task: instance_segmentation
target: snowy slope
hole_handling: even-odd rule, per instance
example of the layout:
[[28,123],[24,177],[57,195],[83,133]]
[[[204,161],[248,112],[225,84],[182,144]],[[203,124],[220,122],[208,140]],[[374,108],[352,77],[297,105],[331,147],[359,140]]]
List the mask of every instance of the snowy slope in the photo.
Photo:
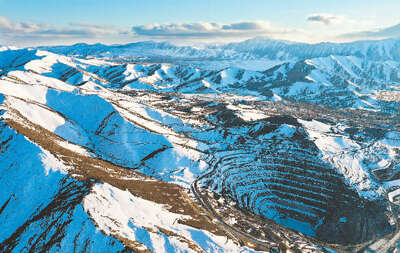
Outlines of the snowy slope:
[[[1,216],[2,222],[7,224],[7,230],[2,231],[0,250],[5,251],[20,252],[23,247],[38,251],[54,251],[73,252],[78,249],[88,252],[116,252],[122,250],[147,250],[159,252],[197,252],[202,251],[223,252],[250,251],[217,229],[215,223],[202,221],[201,212],[193,208],[194,200],[187,199],[184,189],[159,182],[156,178],[173,182],[187,189],[191,181],[201,169],[198,161],[200,152],[196,148],[197,142],[187,140],[179,131],[189,131],[191,127],[172,115],[143,104],[125,95],[111,92],[91,82],[75,87],[63,81],[50,76],[52,67],[66,59],[52,54],[44,56],[40,62],[35,58],[42,53],[27,51],[16,55],[25,62],[22,66],[6,62],[7,73],[0,81],[2,97],[2,151],[2,189],[7,189],[2,200]],[[169,194],[185,199],[180,207],[162,202],[168,199]],[[166,188],[161,199],[149,197],[153,192],[152,186]],[[133,181],[142,185],[147,180],[149,188],[142,189],[138,196]],[[155,219],[151,222],[142,215],[154,212]],[[165,164],[152,166],[155,155],[158,161],[165,160]],[[139,171],[156,177],[146,179]],[[27,55],[32,57],[33,61],[26,61]],[[41,75],[32,69],[42,70]],[[109,179],[99,179],[99,174]],[[26,163],[20,163],[17,159],[22,159]],[[103,182],[96,184],[97,179]],[[28,198],[32,201],[22,201]]]
[[[0,211],[3,228],[0,233],[0,248],[2,252],[22,252],[28,248],[34,251],[48,250],[54,252],[58,251],[69,252],[76,250],[95,252],[99,248],[109,251],[116,251],[121,250],[125,247],[117,240],[99,232],[89,215],[85,212],[81,200],[90,190],[90,185],[68,177],[67,173],[70,169],[50,153],[26,139],[23,135],[16,133],[1,121],[1,176],[0,183],[2,191],[0,201],[2,205]],[[74,245],[75,249],[70,246]]]

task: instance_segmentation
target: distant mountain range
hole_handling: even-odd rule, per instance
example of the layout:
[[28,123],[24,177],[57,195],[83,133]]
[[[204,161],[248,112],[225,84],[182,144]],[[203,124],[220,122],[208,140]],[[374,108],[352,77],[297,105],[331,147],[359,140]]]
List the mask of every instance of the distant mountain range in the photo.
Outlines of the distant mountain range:
[[164,57],[170,60],[180,60],[184,59],[191,60],[260,60],[283,61],[295,61],[319,57],[326,57],[330,55],[343,56],[354,56],[376,61],[389,60],[396,61],[400,61],[400,39],[391,39],[376,41],[360,41],[348,43],[326,43],[310,44],[276,40],[261,38],[256,38],[237,43],[231,43],[219,45],[205,45],[201,47],[183,46],[176,46],[167,42],[156,42],[152,41],[140,42],[123,45],[110,45],[96,44],[90,45],[82,43],[68,46],[39,47],[39,49],[65,55],[105,57],[120,58],[149,58],[153,57],[157,58]]
[[[206,46],[201,49],[187,46],[181,47],[164,42],[142,42],[124,45],[108,46],[100,44],[91,45],[81,44],[70,46],[42,47],[38,49],[68,56],[83,57],[94,57],[127,63],[108,69],[92,67],[83,69],[109,82],[107,87],[130,89],[144,88],[154,90],[189,92],[231,92],[239,94],[259,94],[270,100],[284,98],[302,102],[311,102],[338,108],[359,108],[378,111],[398,112],[398,99],[388,96],[388,92],[398,93],[400,89],[398,84],[400,80],[400,40],[363,41],[350,43],[330,43],[308,44],[256,38],[242,42],[216,46]],[[158,63],[155,65],[143,65],[143,63]],[[137,63],[129,66],[128,62]]]

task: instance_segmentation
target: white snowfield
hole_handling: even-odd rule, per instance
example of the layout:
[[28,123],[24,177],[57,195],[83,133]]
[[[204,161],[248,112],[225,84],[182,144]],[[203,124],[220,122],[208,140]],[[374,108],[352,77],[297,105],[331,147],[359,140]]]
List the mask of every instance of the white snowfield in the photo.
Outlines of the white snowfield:
[[[260,39],[210,49],[181,48],[179,57],[196,59],[200,56],[215,63],[215,69],[208,69],[200,64],[148,63],[119,62],[110,58],[119,54],[126,57],[144,50],[150,55],[173,56],[178,47],[166,44],[160,48],[148,43],[127,46],[120,51],[98,44],[92,59],[83,55],[90,46],[86,45],[32,49],[0,48],[0,215],[0,222],[7,225],[0,230],[0,249],[21,253],[26,246],[38,251],[45,249],[51,252],[117,252],[123,250],[127,241],[138,242],[137,249],[158,252],[196,252],[196,247],[206,252],[254,252],[252,248],[240,245],[224,236],[218,236],[209,231],[176,222],[191,218],[186,215],[172,212],[168,206],[139,197],[128,190],[97,179],[79,180],[66,158],[52,153],[52,147],[42,146],[13,127],[17,122],[32,130],[43,129],[57,137],[55,142],[81,159],[93,158],[176,185],[189,192],[191,184],[198,178],[215,170],[205,181],[210,190],[225,194],[241,207],[309,236],[316,236],[318,227],[324,222],[327,204],[336,192],[333,180],[341,182],[363,200],[375,201],[388,199],[394,203],[400,188],[400,181],[396,176],[380,181],[374,173],[381,170],[397,173],[400,168],[400,135],[398,128],[390,127],[383,133],[348,132],[356,128],[345,121],[330,122],[295,115],[285,119],[286,112],[277,112],[274,106],[292,100],[307,108],[306,103],[320,104],[339,111],[398,113],[399,103],[395,100],[385,101],[377,93],[400,89],[400,56],[387,53],[399,47],[398,41],[364,42],[337,45],[333,49],[328,45],[311,46],[268,41],[263,52],[272,51],[274,55],[256,56],[265,41]],[[261,71],[235,65],[238,59],[244,59],[247,67],[253,59],[270,65]],[[275,122],[279,115],[289,122]],[[349,220],[342,216],[339,221],[345,223]],[[311,48],[304,55],[301,48]],[[372,56],[369,52],[371,48],[377,50]],[[165,231],[173,232],[175,236],[167,235]],[[195,247],[181,238],[189,240]]]

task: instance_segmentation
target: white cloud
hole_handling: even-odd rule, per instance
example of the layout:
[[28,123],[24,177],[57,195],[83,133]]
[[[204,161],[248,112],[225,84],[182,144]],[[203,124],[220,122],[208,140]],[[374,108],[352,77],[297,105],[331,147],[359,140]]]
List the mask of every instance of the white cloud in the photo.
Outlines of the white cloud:
[[198,38],[202,39],[213,38],[220,38],[233,37],[238,38],[260,36],[272,36],[279,34],[287,34],[293,31],[272,26],[269,22],[263,21],[244,21],[235,23],[227,24],[208,22],[184,23],[157,24],[145,25],[132,26],[132,32],[137,35],[155,38]]
[[36,31],[44,28],[43,26],[31,23],[25,22],[13,22],[8,19],[4,17],[0,16],[0,31],[5,32],[34,32]]
[[371,38],[400,37],[400,25],[382,29],[352,33],[357,29],[361,31],[371,25],[361,20],[356,21],[343,16],[328,14],[313,14],[306,17],[309,22],[322,24],[324,26],[312,26],[309,31],[297,29],[289,29],[280,27],[267,21],[244,21],[229,23],[203,22],[136,25],[131,27],[123,28],[105,24],[106,25],[93,24],[85,22],[70,22],[67,26],[59,27],[47,24],[38,24],[30,22],[15,22],[0,15],[0,44],[22,46],[71,44],[80,42],[93,43],[126,43],[146,40],[167,41],[183,45],[212,42],[217,43],[240,41],[256,37],[267,37],[273,39],[316,43],[323,41],[343,41],[361,38]]
[[5,17],[0,16],[0,38],[1,42],[7,44],[11,43],[20,44],[24,44],[29,40],[32,44],[31,45],[39,43],[42,44],[52,41],[60,41],[64,42],[73,41],[79,41],[120,34],[122,34],[124,31],[108,25],[97,25],[81,22],[72,22],[69,26],[63,27],[57,27],[46,24],[38,24],[27,22],[14,22]]
[[336,15],[323,13],[320,13],[316,14],[312,14],[307,17],[307,21],[309,22],[320,23],[326,25],[338,24],[342,24],[347,22],[351,22],[351,20],[346,18],[343,16]]
[[4,17],[0,16],[0,33],[10,36],[19,36],[28,35],[32,36],[34,35],[43,37],[46,36],[92,36],[95,34],[91,30],[87,29],[65,28],[56,28],[52,26],[44,24],[37,24],[26,22],[14,22]]

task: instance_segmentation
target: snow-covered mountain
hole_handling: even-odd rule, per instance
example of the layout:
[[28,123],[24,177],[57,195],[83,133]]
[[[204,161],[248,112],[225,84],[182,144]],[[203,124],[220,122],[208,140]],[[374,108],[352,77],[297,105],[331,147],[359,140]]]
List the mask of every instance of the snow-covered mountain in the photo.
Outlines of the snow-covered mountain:
[[[262,39],[201,48],[175,46],[168,43],[146,42],[115,46],[77,44],[73,46],[65,46],[19,49],[6,47],[0,50],[0,204],[0,252],[273,252],[290,250],[300,252],[353,252],[358,250],[385,252],[399,246],[400,148],[400,65],[399,41],[391,40],[337,44],[327,43],[314,45]],[[248,68],[254,63],[258,68]]]
[[[55,68],[49,66],[40,68],[42,72],[45,68],[48,74],[55,75],[72,85],[76,85],[89,80],[97,81],[101,85],[108,88],[127,90],[140,89],[169,92],[200,93],[233,93],[239,95],[257,95],[261,98],[271,101],[285,99],[328,106],[334,108],[348,108],[393,112],[398,112],[399,104],[397,99],[388,98],[387,93],[397,94],[400,90],[400,61],[392,60],[395,54],[388,54],[387,60],[373,60],[383,56],[372,56],[376,48],[381,48],[383,53],[395,50],[397,41],[387,40],[380,43],[371,41],[364,57],[355,49],[358,44],[366,46],[366,42],[356,42],[352,44],[337,44],[337,49],[344,45],[355,55],[332,55],[324,56],[327,52],[321,51],[321,56],[299,60],[276,62],[270,67],[263,71],[258,71],[232,66],[209,69],[196,65],[185,63],[120,62],[120,58],[110,61],[109,57],[92,64],[87,59],[73,58],[75,62],[68,63],[67,58]],[[151,54],[154,48],[174,47],[168,43],[160,44],[147,42],[139,44],[141,54]],[[12,52],[23,55],[31,55],[35,57],[43,51],[36,49],[23,49]],[[249,48],[261,46],[259,40],[242,42]],[[69,49],[63,48],[64,53],[68,55],[75,54],[74,48],[82,45],[76,45]],[[131,49],[133,45],[128,45],[120,52],[122,56]],[[105,46],[92,45],[96,47],[112,49]],[[316,54],[317,49],[312,49],[310,53]],[[98,51],[86,51],[98,55]],[[7,58],[7,52],[0,57]],[[225,66],[226,60],[220,60]],[[317,43],[316,48],[323,47]],[[230,44],[224,47],[234,47]]]
[[[263,61],[272,63],[277,62],[302,60],[319,57],[326,57],[331,55],[344,56],[354,56],[376,61],[385,60],[400,61],[400,39],[390,39],[378,41],[362,41],[347,43],[327,43],[311,44],[274,40],[263,38],[254,38],[243,42],[218,45],[205,45],[201,47],[183,46],[177,46],[170,43],[149,41],[134,43],[123,45],[113,45],[109,46],[101,44],[96,44],[90,45],[82,43],[69,46],[40,47],[40,49],[64,55],[105,57],[129,59],[130,58],[142,60],[156,61],[161,60],[174,62],[179,61],[193,61],[197,62],[212,61],[222,62],[225,61],[233,62],[242,61]],[[251,68],[263,68],[260,66],[251,66],[251,64],[246,65]]]

